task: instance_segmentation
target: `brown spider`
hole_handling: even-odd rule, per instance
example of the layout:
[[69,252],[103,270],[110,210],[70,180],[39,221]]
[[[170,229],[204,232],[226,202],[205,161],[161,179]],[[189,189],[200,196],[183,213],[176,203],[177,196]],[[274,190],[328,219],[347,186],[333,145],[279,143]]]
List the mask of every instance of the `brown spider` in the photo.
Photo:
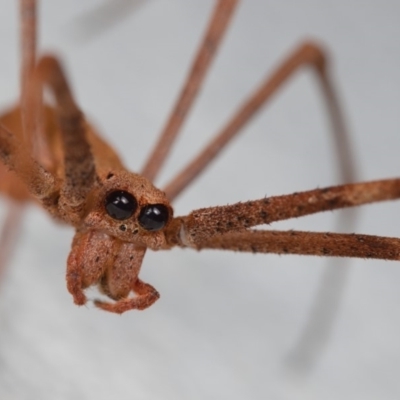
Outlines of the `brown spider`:
[[[332,187],[223,206],[200,209],[182,217],[174,217],[170,202],[196,178],[271,96],[295,71],[305,66],[311,67],[320,82],[337,139],[345,140],[345,130],[335,93],[329,77],[323,51],[314,43],[305,43],[295,50],[282,64],[245,102],[210,144],[161,191],[152,185],[200,88],[237,4],[237,0],[219,0],[217,4],[183,89],[163,132],[140,175],[128,172],[114,151],[87,122],[75,102],[60,63],[53,55],[43,56],[36,62],[35,35],[35,0],[21,0],[23,52],[21,105],[0,117],[0,158],[10,173],[1,166],[0,191],[18,201],[37,201],[55,218],[75,227],[76,231],[67,265],[67,286],[77,305],[84,305],[87,300],[83,290],[98,283],[100,290],[115,302],[94,301],[97,307],[119,314],[131,309],[146,309],[159,298],[158,291],[137,277],[147,248],[154,250],[169,249],[175,246],[190,247],[198,250],[208,248],[250,252],[374,258],[400,260],[399,239],[363,235],[288,231],[254,230],[255,226],[329,210],[400,198],[400,178]],[[55,100],[55,108],[43,104],[42,95],[44,87],[50,90]]]

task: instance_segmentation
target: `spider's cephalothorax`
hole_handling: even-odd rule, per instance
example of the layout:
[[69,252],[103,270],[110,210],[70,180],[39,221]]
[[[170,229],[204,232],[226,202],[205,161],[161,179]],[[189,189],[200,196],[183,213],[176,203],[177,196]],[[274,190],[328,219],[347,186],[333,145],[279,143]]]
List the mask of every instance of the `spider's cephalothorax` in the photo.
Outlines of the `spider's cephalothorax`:
[[89,193],[87,200],[87,211],[82,223],[83,229],[95,229],[121,240],[157,250],[164,247],[166,243],[163,229],[167,226],[173,215],[173,211],[164,193],[155,187],[144,177],[122,170],[113,170],[106,173],[104,178],[100,177],[94,190]]
[[[83,290],[91,285],[98,284],[102,292],[117,302],[115,303],[96,301],[97,306],[107,310],[120,313],[133,308],[143,309],[153,303],[159,296],[154,288],[139,280],[138,276],[146,248],[157,250],[166,247],[165,229],[171,220],[173,212],[163,192],[155,188],[147,179],[123,170],[113,170],[99,176],[93,190],[89,192],[86,201],[86,212],[81,224],[77,229],[67,267],[67,280],[68,288],[77,304],[84,304],[86,300]],[[131,291],[135,293],[134,297],[130,296]]]

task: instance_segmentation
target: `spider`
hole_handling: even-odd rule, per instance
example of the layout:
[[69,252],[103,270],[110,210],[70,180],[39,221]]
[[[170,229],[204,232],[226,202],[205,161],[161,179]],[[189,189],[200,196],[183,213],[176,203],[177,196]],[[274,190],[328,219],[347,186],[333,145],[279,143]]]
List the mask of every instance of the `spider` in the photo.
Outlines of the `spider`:
[[[117,154],[97,133],[87,121],[76,103],[61,62],[53,55],[36,56],[35,20],[35,0],[21,0],[21,20],[23,48],[21,97],[20,104],[0,118],[0,158],[2,162],[0,189],[4,194],[19,202],[36,201],[55,218],[73,226],[76,230],[67,264],[67,287],[76,305],[84,305],[87,301],[85,289],[95,285],[114,302],[95,300],[95,306],[118,314],[133,309],[142,310],[152,305],[159,297],[158,291],[138,278],[145,250],[167,250],[177,246],[197,249],[220,249],[245,252],[373,258],[399,260],[399,239],[365,235],[252,229],[258,226],[324,211],[400,198],[400,179],[392,179],[330,187],[223,206],[198,209],[186,216],[174,217],[171,203],[209,164],[291,75],[304,66],[311,68],[320,83],[329,112],[336,139],[343,142],[346,136],[342,115],[330,77],[324,52],[319,46],[311,42],[304,43],[294,50],[269,78],[262,82],[235,113],[218,135],[161,191],[152,184],[157,176],[198,93],[238,3],[234,0],[218,0],[184,86],[162,133],[140,174],[128,172]],[[44,87],[54,96],[55,106],[48,106],[42,97]]]

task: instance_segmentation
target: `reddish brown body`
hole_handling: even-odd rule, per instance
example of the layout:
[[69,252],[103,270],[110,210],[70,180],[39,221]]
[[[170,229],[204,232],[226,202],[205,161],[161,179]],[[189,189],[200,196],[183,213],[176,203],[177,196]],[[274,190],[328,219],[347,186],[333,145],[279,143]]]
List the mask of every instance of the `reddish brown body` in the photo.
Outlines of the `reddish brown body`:
[[[85,197],[83,206],[60,203],[58,195],[60,188],[56,188],[57,195],[49,195],[46,206],[54,217],[75,226],[77,230],[72,246],[72,250],[67,265],[67,286],[74,298],[75,303],[81,305],[87,303],[83,290],[92,285],[97,284],[103,293],[118,303],[112,304],[99,301],[95,303],[101,308],[120,313],[132,308],[143,309],[149,306],[158,299],[159,294],[153,287],[140,281],[138,276],[144,255],[147,247],[158,249],[167,247],[164,234],[160,232],[146,233],[133,219],[116,223],[104,211],[104,198],[114,187],[135,194],[139,207],[150,203],[166,205],[172,214],[172,210],[163,192],[156,189],[143,177],[127,172],[113,149],[102,140],[84,120],[85,134],[96,171],[96,178]],[[44,134],[51,155],[52,163],[47,169],[52,172],[55,182],[61,182],[65,173],[62,146],[62,133],[58,126],[55,110],[46,106],[44,113]],[[0,165],[3,177],[1,191],[19,202],[36,201],[18,175],[6,169],[5,165]],[[3,116],[0,120],[4,127],[11,131],[22,134],[22,121],[20,109],[16,108]],[[137,293],[137,297],[126,299],[131,291]],[[44,59],[51,63],[57,61],[50,59]],[[131,242],[134,237],[135,243]]]
[[[170,203],[211,161],[288,78],[301,67],[311,67],[319,82],[328,108],[336,141],[346,142],[346,132],[334,90],[329,77],[323,51],[313,43],[305,43],[290,54],[270,78],[266,79],[234,115],[212,142],[162,190],[155,188],[152,183],[163,163],[196,96],[236,5],[237,0],[219,0],[182,92],[161,136],[140,175],[127,171],[112,147],[103,140],[87,122],[75,102],[60,62],[53,56],[44,56],[36,62],[34,0],[21,0],[24,59],[22,69],[22,92],[20,104],[0,118],[0,191],[18,202],[36,201],[56,219],[75,227],[76,231],[67,265],[67,286],[76,304],[83,305],[87,300],[83,290],[94,284],[114,302],[96,300],[95,304],[104,310],[119,313],[132,309],[146,309],[158,299],[158,293],[153,287],[139,279],[140,268],[147,248],[154,250],[168,249],[175,246],[190,247],[198,250],[207,248],[254,252],[378,258],[400,260],[400,239],[373,236],[289,231],[253,230],[254,226],[269,224],[275,221],[400,197],[400,179],[394,179],[332,187],[218,207],[195,210],[187,216],[174,218]],[[54,95],[55,105],[43,105],[42,94],[44,87]],[[345,151],[342,164],[349,164]]]

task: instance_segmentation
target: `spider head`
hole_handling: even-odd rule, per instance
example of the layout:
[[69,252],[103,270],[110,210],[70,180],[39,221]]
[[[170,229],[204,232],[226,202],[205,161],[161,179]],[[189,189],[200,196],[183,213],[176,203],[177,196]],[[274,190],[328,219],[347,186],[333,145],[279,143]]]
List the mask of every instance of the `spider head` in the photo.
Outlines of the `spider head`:
[[86,228],[99,230],[119,239],[154,249],[161,249],[165,243],[164,230],[172,218],[173,212],[164,192],[154,187],[145,177],[122,170],[108,172],[99,178],[100,183],[97,189],[91,193],[88,200],[86,216],[83,223]]

